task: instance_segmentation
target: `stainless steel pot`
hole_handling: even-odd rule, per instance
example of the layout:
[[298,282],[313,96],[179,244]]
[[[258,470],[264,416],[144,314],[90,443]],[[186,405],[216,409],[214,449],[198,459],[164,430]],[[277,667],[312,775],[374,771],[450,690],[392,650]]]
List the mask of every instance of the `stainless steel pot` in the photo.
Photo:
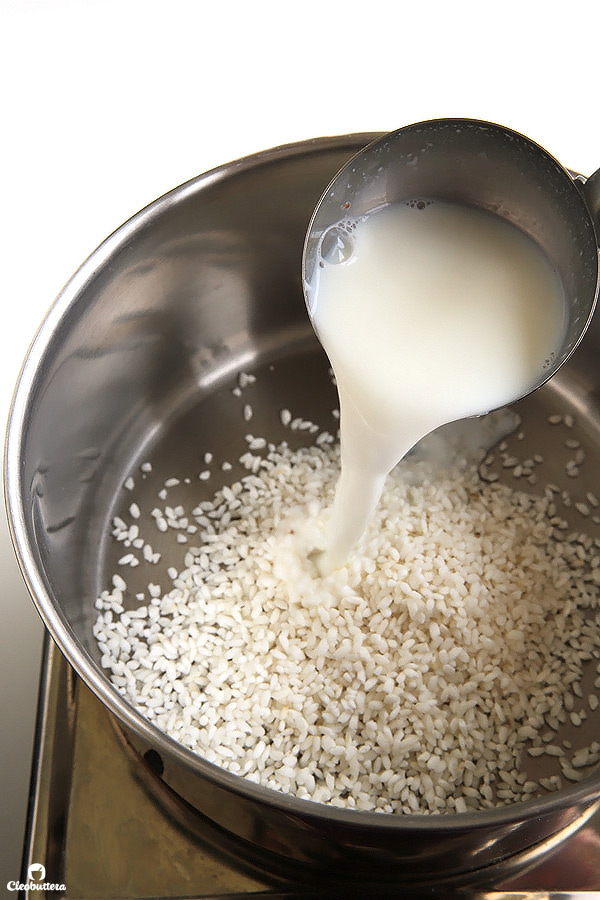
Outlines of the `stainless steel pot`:
[[[5,461],[7,503],[14,542],[27,584],[46,626],[73,667],[105,705],[130,745],[185,802],[237,837],[250,853],[265,853],[274,870],[293,872],[299,878],[355,888],[358,880],[415,887],[437,883],[490,882],[519,869],[576,828],[596,809],[600,795],[600,774],[595,773],[577,785],[533,801],[488,811],[447,816],[387,815],[332,808],[282,795],[220,770],[160,733],[122,698],[103,673],[92,631],[95,601],[116,561],[108,539],[111,519],[123,500],[122,483],[147,457],[154,461],[144,489],[154,492],[163,476],[197,467],[199,449],[209,444],[214,453],[243,441],[245,428],[230,392],[237,371],[261,370],[253,398],[256,430],[277,409],[290,404],[317,419],[327,415],[335,401],[325,359],[307,318],[302,291],[300,262],[305,231],[314,206],[334,173],[374,135],[362,135],[310,141],[279,148],[222,167],[179,187],[143,210],[103,243],[72,278],[43,322],[24,364],[10,414]],[[558,375],[526,402],[522,415],[543,418],[548,407],[575,410],[591,446],[587,456],[600,456],[600,323],[594,321],[580,349]]]

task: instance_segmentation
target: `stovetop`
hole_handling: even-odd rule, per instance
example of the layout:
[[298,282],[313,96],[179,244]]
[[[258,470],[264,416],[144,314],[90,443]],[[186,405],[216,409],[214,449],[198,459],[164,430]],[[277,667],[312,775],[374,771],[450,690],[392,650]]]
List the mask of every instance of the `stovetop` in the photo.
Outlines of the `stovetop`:
[[[295,898],[299,900],[332,896],[330,889],[323,893],[266,874],[258,862],[241,853],[233,840],[176,798],[152,772],[152,758],[144,762],[129,752],[106,709],[80,680],[50,639],[46,637],[41,680],[34,760],[21,881],[27,885],[30,867],[45,867],[45,882],[61,888],[48,890],[44,896],[72,900],[136,900],[143,898],[188,898],[226,900],[237,898]],[[431,891],[437,896],[461,896],[479,900],[600,898],[600,812],[596,815],[546,860],[512,882],[476,892],[446,893],[442,885]],[[22,894],[37,898],[45,893],[31,887]],[[400,888],[386,891],[386,897],[404,896]],[[366,897],[362,886],[357,896]]]

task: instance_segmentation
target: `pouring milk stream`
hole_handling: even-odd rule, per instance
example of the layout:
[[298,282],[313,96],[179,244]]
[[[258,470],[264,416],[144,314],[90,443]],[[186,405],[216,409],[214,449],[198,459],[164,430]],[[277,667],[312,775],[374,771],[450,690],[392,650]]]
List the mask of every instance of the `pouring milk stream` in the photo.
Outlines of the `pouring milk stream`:
[[454,203],[422,200],[384,205],[356,221],[342,220],[323,235],[317,285],[311,311],[315,329],[333,367],[340,398],[341,470],[333,506],[328,543],[319,563],[323,573],[343,564],[365,528],[381,494],[387,474],[421,438],[445,423],[494,410],[526,394],[538,381],[541,372],[550,364],[563,339],[567,317],[563,287],[557,274],[538,244],[515,226],[492,213]]

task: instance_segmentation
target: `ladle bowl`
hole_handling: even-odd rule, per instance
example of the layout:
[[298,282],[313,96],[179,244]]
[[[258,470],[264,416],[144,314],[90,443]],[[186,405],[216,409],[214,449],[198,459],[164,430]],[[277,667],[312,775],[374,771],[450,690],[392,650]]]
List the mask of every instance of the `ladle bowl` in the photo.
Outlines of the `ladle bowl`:
[[506,219],[536,241],[558,273],[564,288],[567,322],[563,342],[544,367],[531,390],[535,390],[557,372],[579,344],[591,320],[598,295],[598,236],[600,216],[600,169],[588,179],[570,173],[542,147],[517,132],[489,122],[464,119],[439,119],[410,125],[375,139],[342,167],[321,196],[309,225],[303,254],[303,287],[309,314],[313,317],[321,268],[351,255],[353,238],[349,226],[376,209],[389,204],[435,200],[451,202],[486,210]]

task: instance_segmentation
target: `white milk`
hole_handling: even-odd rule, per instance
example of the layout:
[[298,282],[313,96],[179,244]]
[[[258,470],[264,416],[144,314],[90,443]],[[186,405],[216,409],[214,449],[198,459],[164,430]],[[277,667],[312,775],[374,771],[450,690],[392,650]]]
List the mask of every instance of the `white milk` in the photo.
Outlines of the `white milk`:
[[312,312],[315,328],[331,362],[339,389],[342,467],[332,514],[330,540],[323,562],[324,569],[341,564],[362,533],[378,501],[387,474],[422,437],[443,424],[496,409],[529,392],[560,345],[566,325],[565,301],[560,280],[540,248],[517,228],[490,213],[444,202],[411,203],[382,207],[355,224],[343,223],[325,239],[331,247],[334,235],[342,235],[338,256],[327,249],[326,258],[342,261],[325,262],[321,268]]

